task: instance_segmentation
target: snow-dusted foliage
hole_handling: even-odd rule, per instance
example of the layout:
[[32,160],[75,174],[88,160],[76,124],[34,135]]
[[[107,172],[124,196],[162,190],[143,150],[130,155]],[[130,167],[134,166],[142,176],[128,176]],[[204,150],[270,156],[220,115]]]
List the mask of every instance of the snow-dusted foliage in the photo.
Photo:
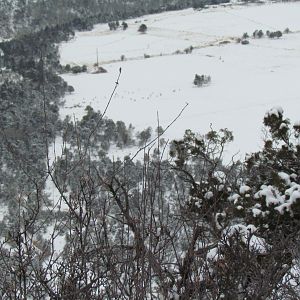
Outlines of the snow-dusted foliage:
[[[285,289],[286,278],[294,278],[289,271],[293,269],[298,255],[297,247],[300,227],[298,220],[300,213],[300,196],[299,175],[300,171],[298,137],[297,127],[291,128],[289,120],[284,118],[282,108],[276,107],[266,113],[264,122],[269,133],[264,149],[247,157],[243,167],[233,174],[220,168],[217,162],[208,155],[204,155],[201,142],[197,140],[195,136],[188,135],[185,140],[195,147],[189,156],[185,156],[184,162],[178,158],[184,156],[180,145],[185,144],[176,142],[178,153],[176,163],[186,181],[191,182],[190,197],[187,202],[188,210],[204,222],[213,233],[214,238],[210,239],[206,259],[207,266],[210,273],[210,282],[220,293],[237,300],[240,295],[246,295],[251,298],[260,297],[264,298],[273,297],[278,300]],[[207,162],[206,175],[203,179],[193,182],[194,178],[188,178],[187,173],[197,177],[193,166],[197,160],[196,166],[203,165],[203,160]],[[298,284],[292,287],[297,290]],[[208,276],[203,271],[202,276]],[[273,287],[267,291],[269,285]]]
[[[1,276],[1,296],[9,295],[11,287],[21,295],[37,297],[88,299],[118,299],[162,299],[245,299],[281,299],[279,295],[296,293],[298,287],[294,271],[298,266],[298,249],[300,205],[300,191],[298,155],[299,148],[294,142],[295,131],[283,117],[283,111],[274,110],[264,118],[271,136],[262,151],[250,155],[244,163],[237,162],[225,167],[222,162],[223,151],[233,138],[229,130],[211,131],[204,135],[198,135],[187,129],[183,139],[171,142],[169,160],[163,160],[159,148],[146,154],[142,162],[135,162],[127,156],[124,160],[110,160],[101,148],[102,136],[107,126],[114,128],[109,120],[102,120],[101,114],[88,107],[86,116],[72,128],[70,123],[65,122],[70,134],[64,133],[68,141],[61,157],[56,157],[48,171],[49,177],[58,195],[54,203],[49,206],[52,214],[43,206],[42,211],[38,203],[45,203],[45,195],[38,190],[32,193],[31,198],[35,197],[35,205],[20,195],[18,202],[17,226],[6,229],[6,236],[1,240],[0,263],[4,271]],[[48,224],[44,235],[34,229],[43,221]],[[287,130],[281,132],[280,123],[287,124]]]

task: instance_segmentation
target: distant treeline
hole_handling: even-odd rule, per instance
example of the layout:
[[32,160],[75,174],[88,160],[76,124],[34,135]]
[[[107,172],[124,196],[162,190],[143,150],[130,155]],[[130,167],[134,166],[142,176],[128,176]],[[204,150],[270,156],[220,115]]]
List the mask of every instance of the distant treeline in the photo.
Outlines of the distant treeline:
[[0,2],[0,12],[1,16],[0,23],[0,37],[10,37],[34,31],[38,31],[47,27],[51,27],[64,24],[72,24],[75,29],[87,29],[91,28],[93,24],[125,19],[144,15],[166,11],[183,9],[189,7],[200,8],[210,4],[216,4],[229,2],[229,0],[148,0],[141,1],[137,0],[122,1],[118,0],[111,1],[105,0],[59,0],[37,1],[30,0],[26,1],[22,0],[4,0]]

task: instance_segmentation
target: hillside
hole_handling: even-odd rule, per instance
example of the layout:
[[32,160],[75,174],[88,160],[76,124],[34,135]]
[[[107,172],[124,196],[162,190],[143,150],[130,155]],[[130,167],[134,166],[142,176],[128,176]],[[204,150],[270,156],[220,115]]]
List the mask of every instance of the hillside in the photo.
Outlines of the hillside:
[[250,300],[254,299],[291,300],[300,299],[300,155],[299,76],[300,6],[298,2],[232,3],[216,5],[219,0],[88,0],[4,0],[0,4],[3,13],[5,39],[0,44],[0,299],[19,300],[133,300]]

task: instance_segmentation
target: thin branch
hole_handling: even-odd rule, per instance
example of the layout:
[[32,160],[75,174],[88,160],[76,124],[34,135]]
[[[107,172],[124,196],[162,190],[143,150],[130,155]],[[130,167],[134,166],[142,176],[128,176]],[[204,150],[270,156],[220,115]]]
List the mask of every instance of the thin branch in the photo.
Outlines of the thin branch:
[[158,140],[159,140],[161,136],[165,134],[165,133],[180,117],[189,104],[190,103],[186,103],[184,107],[183,107],[179,113],[167,127],[159,134],[153,139],[144,146],[139,149],[130,159],[132,162],[136,156],[137,158],[137,156],[140,152],[144,150],[150,146]]

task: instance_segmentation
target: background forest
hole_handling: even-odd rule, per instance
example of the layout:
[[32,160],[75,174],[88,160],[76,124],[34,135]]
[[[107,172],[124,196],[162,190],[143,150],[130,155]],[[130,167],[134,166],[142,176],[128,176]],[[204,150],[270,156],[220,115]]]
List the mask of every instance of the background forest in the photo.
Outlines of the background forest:
[[38,0],[3,0],[0,4],[0,13],[2,17],[0,21],[0,36],[9,36],[20,33],[21,34],[39,30],[47,26],[51,26],[60,25],[65,23],[72,22],[74,26],[85,29],[97,23],[122,19],[169,10],[176,10],[191,7],[202,7],[207,4],[215,4],[227,2],[229,0],[170,0],[144,0],[146,1],[130,0],[126,1],[122,0]]

